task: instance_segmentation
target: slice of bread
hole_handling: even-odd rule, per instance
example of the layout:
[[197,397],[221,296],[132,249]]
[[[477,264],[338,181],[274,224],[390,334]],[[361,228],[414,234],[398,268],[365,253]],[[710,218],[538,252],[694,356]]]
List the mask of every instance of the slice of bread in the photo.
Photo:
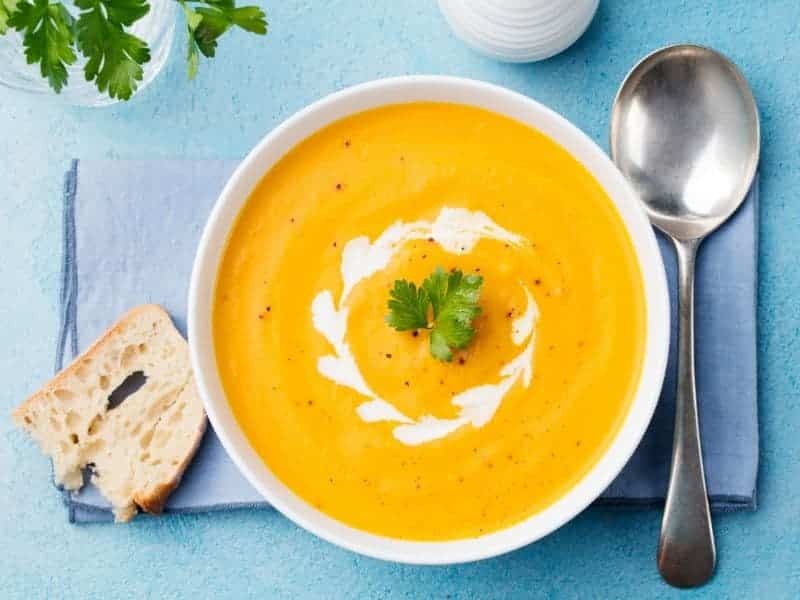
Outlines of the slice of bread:
[[[84,353],[14,411],[14,422],[30,434],[53,461],[56,483],[71,491],[83,486],[83,468],[89,467],[92,481],[111,503],[116,521],[129,521],[137,512],[137,507],[149,513],[161,513],[169,495],[177,486],[204,434],[207,420],[191,371],[187,344],[175,327],[166,311],[156,305],[143,305],[129,311]],[[128,387],[136,379],[145,383],[117,406],[111,406],[110,396],[124,381]]]

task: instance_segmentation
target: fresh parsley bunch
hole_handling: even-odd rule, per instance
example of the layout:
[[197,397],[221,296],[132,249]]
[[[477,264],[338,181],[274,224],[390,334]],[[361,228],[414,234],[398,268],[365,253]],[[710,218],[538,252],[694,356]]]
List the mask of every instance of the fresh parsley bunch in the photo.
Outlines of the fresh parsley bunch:
[[[430,352],[436,358],[443,361],[451,361],[453,357],[452,349],[463,349],[471,342],[476,332],[472,322],[482,312],[478,304],[483,281],[483,277],[469,274],[465,276],[460,270],[454,269],[448,273],[439,267],[418,287],[412,282],[405,280],[395,280],[388,303],[389,313],[386,317],[387,324],[399,331],[404,331],[424,329],[430,330]],[[429,320],[429,312],[432,313],[433,320]]]
[[[76,62],[78,51],[88,59],[83,71],[87,81],[94,81],[99,91],[117,99],[128,100],[136,90],[143,76],[143,65],[150,60],[150,50],[143,40],[125,30],[146,15],[150,8],[147,0],[73,0],[79,11],[77,18],[71,15],[62,2],[49,0],[0,0],[0,36],[12,28],[21,33],[27,62],[38,65],[42,76],[47,79],[50,86],[57,94],[68,82],[67,66]],[[201,54],[209,59],[215,56],[219,38],[229,30],[236,27],[262,36],[268,30],[264,12],[257,6],[236,7],[235,0],[175,0],[180,3],[186,16],[188,37],[188,75],[190,79],[196,75]]]

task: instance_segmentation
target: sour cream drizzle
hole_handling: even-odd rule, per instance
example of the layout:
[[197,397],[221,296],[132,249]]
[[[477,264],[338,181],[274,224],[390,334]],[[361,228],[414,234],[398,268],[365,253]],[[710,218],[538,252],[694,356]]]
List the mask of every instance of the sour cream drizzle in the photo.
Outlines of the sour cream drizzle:
[[407,445],[418,445],[444,437],[466,425],[481,427],[491,420],[506,394],[518,380],[527,388],[531,383],[535,335],[534,328],[539,316],[538,308],[528,289],[521,283],[526,296],[527,305],[523,314],[512,322],[511,340],[519,346],[528,341],[521,353],[500,368],[500,382],[472,387],[454,396],[450,402],[459,409],[455,417],[446,419],[427,414],[415,419],[406,415],[391,403],[379,397],[367,384],[346,341],[349,295],[357,284],[387,267],[395,253],[408,241],[432,238],[446,251],[453,254],[468,254],[481,239],[493,239],[520,247],[525,239],[499,226],[483,212],[443,207],[435,221],[397,222],[387,228],[373,243],[365,235],[349,241],[344,248],[341,267],[343,289],[337,309],[331,290],[323,290],[313,299],[311,309],[313,325],[333,347],[334,354],[321,356],[316,364],[320,374],[338,384],[352,389],[368,399],[356,408],[361,419],[368,423],[384,421],[398,423],[392,432],[396,439]]

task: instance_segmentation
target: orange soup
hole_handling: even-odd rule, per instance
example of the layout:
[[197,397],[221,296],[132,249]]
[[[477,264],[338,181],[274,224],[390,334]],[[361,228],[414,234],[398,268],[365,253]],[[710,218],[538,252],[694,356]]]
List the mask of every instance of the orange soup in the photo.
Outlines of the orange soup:
[[[448,540],[477,536],[511,526],[552,504],[581,479],[605,451],[626,416],[640,374],[645,336],[644,287],[633,247],[619,213],[598,183],[581,164],[548,137],[514,120],[478,108],[444,103],[409,103],[367,111],[336,122],[297,145],[263,177],[237,218],[218,272],[213,317],[215,353],[226,396],[249,441],[273,473],[301,498],[337,520],[368,532],[411,540]],[[481,281],[474,338],[445,361],[431,353],[432,328],[398,331],[386,323],[391,288],[400,279],[420,285],[437,267]]]

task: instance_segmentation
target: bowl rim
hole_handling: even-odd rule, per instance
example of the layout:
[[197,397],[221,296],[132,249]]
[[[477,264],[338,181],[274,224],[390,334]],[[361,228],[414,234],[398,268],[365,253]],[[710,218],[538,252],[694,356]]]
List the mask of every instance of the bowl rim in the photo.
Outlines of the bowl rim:
[[[652,227],[634,191],[610,159],[587,135],[554,111],[524,95],[490,83],[458,77],[435,75],[411,75],[373,80],[327,95],[298,111],[265,135],[234,171],[212,209],[198,245],[189,290],[187,326],[191,361],[199,392],[212,425],[226,451],[246,479],[273,506],[301,527],[336,545],[370,557],[409,564],[454,564],[489,558],[520,548],[549,534],[579,514],[604,491],[627,463],[648,427],[660,394],[667,361],[670,325],[669,299],[663,262]],[[346,116],[379,106],[418,101],[437,101],[471,105],[514,118],[550,137],[580,162],[594,176],[616,207],[631,238],[644,283],[646,335],[641,371],[628,412],[605,452],[565,494],[546,508],[505,529],[475,537],[443,541],[412,541],[386,537],[360,530],[336,520],[306,503],[279,480],[259,457],[237,423],[223,391],[216,365],[211,322],[214,292],[218,268],[233,222],[256,184],[287,151],[314,132]]]

